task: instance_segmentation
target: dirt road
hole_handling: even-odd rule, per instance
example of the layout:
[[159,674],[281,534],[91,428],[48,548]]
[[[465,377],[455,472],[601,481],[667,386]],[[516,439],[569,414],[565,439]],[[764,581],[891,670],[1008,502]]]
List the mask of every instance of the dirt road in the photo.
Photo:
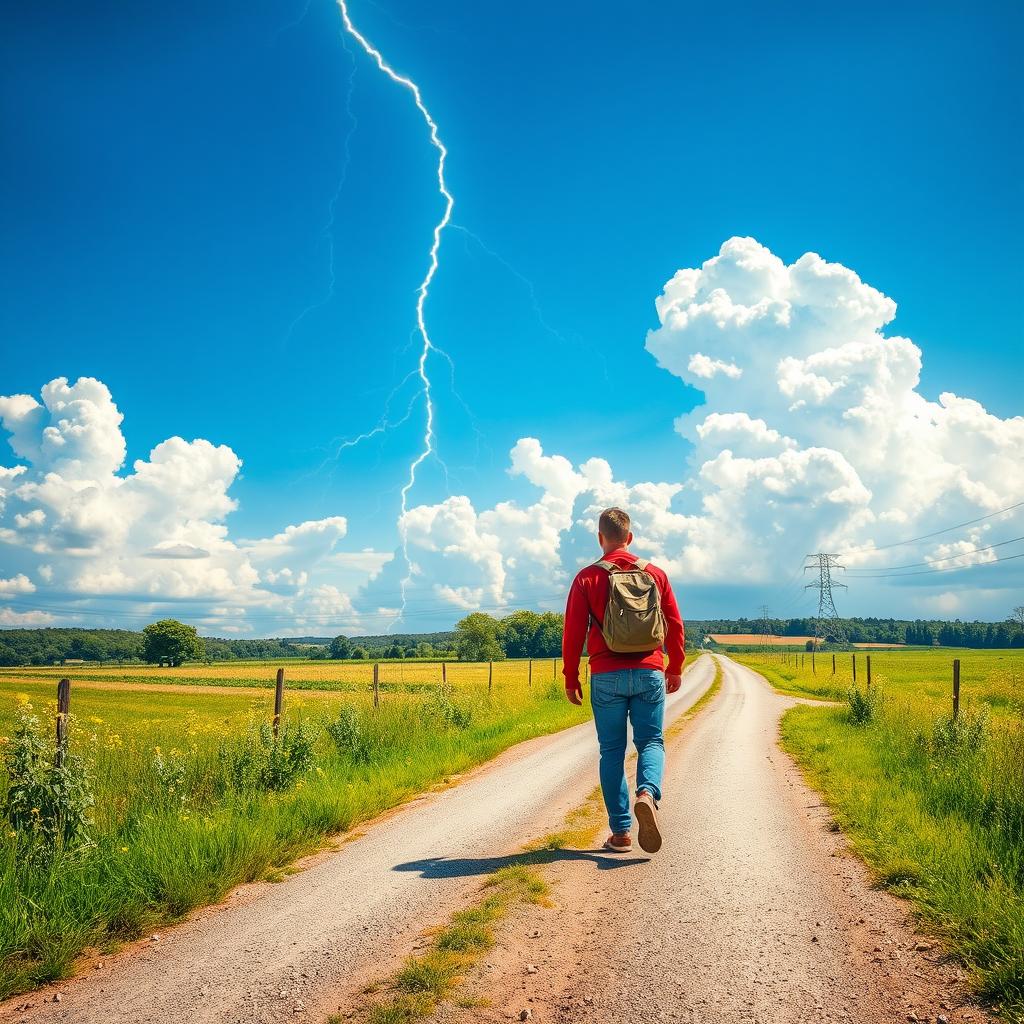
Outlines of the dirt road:
[[664,846],[658,856],[561,861],[548,868],[555,880],[555,908],[523,910],[505,931],[500,946],[469,982],[469,994],[492,1000],[492,1010],[445,1011],[442,1021],[498,1021],[528,1009],[535,1021],[641,1024],[657,1021],[777,1024],[812,1022],[980,1021],[988,1018],[970,1002],[956,968],[939,962],[939,948],[911,929],[907,905],[872,887],[864,866],[844,850],[843,838],[830,828],[829,815],[776,744],[778,720],[794,700],[774,694],[757,674],[722,657],[723,689],[670,748],[662,814]]
[[[589,793],[596,781],[596,747],[591,723],[517,746],[453,788],[421,798],[379,821],[335,852],[320,855],[282,883],[242,887],[222,906],[205,910],[181,925],[161,933],[160,939],[109,957],[77,979],[8,1001],[0,1009],[0,1021],[144,1024],[148,1022],[244,1022],[255,1024],[285,1020],[323,1020],[322,1012],[366,980],[388,973],[430,923],[440,923],[480,885],[480,869],[561,825],[567,812]],[[670,700],[670,718],[681,714],[703,694],[714,678],[714,664],[705,656],[688,669],[681,692]]]

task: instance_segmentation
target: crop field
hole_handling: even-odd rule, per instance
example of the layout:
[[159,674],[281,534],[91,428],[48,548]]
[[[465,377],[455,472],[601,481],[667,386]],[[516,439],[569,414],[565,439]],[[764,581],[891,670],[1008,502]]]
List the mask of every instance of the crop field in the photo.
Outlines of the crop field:
[[[831,654],[818,653],[812,672],[810,655],[743,655],[735,659],[758,670],[784,693],[840,699],[841,708],[801,706],[788,711],[782,723],[782,744],[800,763],[811,782],[824,794],[851,844],[875,870],[880,881],[913,900],[927,926],[944,935],[973,975],[980,992],[1001,1006],[1006,1019],[1024,1020],[1024,651],[931,649],[872,655],[872,689],[867,689],[867,660],[859,653],[855,687],[851,654],[837,655],[837,674],[832,676]],[[952,659],[960,659],[960,709],[955,719],[952,712]]]
[[[122,667],[112,664],[100,665],[93,663],[53,666],[0,669],[0,693],[11,683],[39,682],[55,686],[58,679],[66,675],[75,682],[135,685],[210,686],[257,688],[273,687],[277,668],[284,668],[288,689],[351,691],[370,690],[374,677],[374,662],[363,660],[288,660],[217,662],[211,664],[187,664],[178,668],[131,664]],[[408,659],[376,663],[380,688],[398,691],[431,690],[443,681],[457,688],[487,687],[489,674],[495,687],[514,687],[548,683],[561,677],[562,665],[560,659],[509,660],[491,663],[420,661]]]
[[[0,837],[0,997],[66,974],[78,956],[90,947],[107,948],[222,897],[240,882],[279,876],[295,858],[319,848],[325,840],[424,790],[441,784],[520,741],[585,721],[589,712],[565,701],[559,665],[535,660],[532,679],[526,662],[446,666],[444,686],[439,663],[380,664],[376,707],[370,663],[287,663],[284,714],[279,737],[272,733],[274,664],[236,664],[160,669],[72,666],[55,669],[6,670],[0,676],[0,750],[8,769],[0,778],[0,794],[21,822]],[[68,745],[62,772],[53,775],[56,681],[64,674],[72,679]]]

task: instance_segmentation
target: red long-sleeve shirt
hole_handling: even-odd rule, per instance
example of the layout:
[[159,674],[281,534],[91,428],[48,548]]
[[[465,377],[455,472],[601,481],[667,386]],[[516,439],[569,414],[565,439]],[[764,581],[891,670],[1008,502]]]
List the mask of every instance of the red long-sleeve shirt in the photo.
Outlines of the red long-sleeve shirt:
[[[664,571],[650,563],[647,568],[657,585],[666,626],[665,652],[668,657],[667,668],[663,652],[621,654],[610,651],[605,643],[601,627],[608,599],[608,571],[594,565],[587,566],[578,573],[570,589],[566,607],[562,649],[565,681],[567,685],[577,682],[583,645],[586,640],[592,674],[627,668],[654,668],[672,674],[680,674],[685,658],[684,626],[672,588]],[[605,555],[604,559],[623,568],[637,562],[637,557],[623,547]]]

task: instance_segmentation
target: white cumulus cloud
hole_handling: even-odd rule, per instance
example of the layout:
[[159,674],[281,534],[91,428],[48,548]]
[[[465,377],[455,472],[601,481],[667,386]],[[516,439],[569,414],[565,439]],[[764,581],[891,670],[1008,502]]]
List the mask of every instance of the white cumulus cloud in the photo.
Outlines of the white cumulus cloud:
[[[893,564],[892,552],[874,550],[890,542],[983,516],[1024,500],[1024,417],[999,418],[973,399],[946,392],[933,402],[918,390],[923,353],[910,339],[883,332],[896,313],[896,304],[850,269],[809,252],[789,266],[752,238],[733,238],[700,267],[678,270],[655,301],[660,326],[649,332],[645,346],[663,368],[704,393],[705,402],[676,421],[676,428],[694,447],[689,465],[666,466],[666,481],[627,483],[600,457],[575,466],[557,454],[545,454],[538,439],[522,438],[511,451],[511,473],[523,476],[541,492],[532,504],[503,503],[478,511],[467,496],[448,500],[457,521],[435,507],[410,510],[414,604],[429,581],[436,597],[461,610],[474,602],[509,608],[530,598],[557,603],[569,574],[594,555],[593,530],[599,509],[613,503],[625,506],[634,517],[639,548],[691,584],[746,586],[792,578],[807,553],[817,550],[851,550],[850,563],[862,569]],[[915,558],[941,568],[993,560],[994,553],[937,561],[992,541],[1000,519],[966,530],[954,546],[942,538],[914,550]],[[944,589],[941,597],[919,598],[919,611],[953,607],[946,580],[914,577],[914,587]],[[985,596],[994,610],[1003,599],[989,577]]]
[[[262,618],[269,632],[289,632],[296,621],[329,629],[354,618],[349,597],[337,590],[328,561],[348,529],[343,516],[292,524],[271,537],[239,541],[230,536],[226,520],[237,504],[229,493],[242,464],[231,448],[202,439],[167,438],[124,473],[126,445],[121,429],[123,418],[105,384],[89,377],[71,384],[62,377],[43,386],[40,402],[28,395],[0,396],[0,424],[8,433],[13,454],[28,464],[0,468],[0,569],[17,569],[0,577],[0,599],[22,598],[5,609],[0,622],[11,624],[51,621],[48,611],[32,608],[29,599],[67,602],[72,620],[77,608],[84,611],[83,622],[97,624],[95,602],[117,619],[117,609],[173,612],[173,602],[182,602],[183,616],[197,618],[211,632],[250,628],[246,615]],[[363,582],[373,570],[355,574]]]

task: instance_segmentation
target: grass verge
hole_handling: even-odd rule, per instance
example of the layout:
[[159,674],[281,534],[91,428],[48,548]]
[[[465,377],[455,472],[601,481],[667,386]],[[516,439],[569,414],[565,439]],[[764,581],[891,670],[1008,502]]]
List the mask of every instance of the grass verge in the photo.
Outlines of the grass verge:
[[1024,734],[1019,723],[961,716],[959,724],[904,704],[882,700],[867,709],[862,699],[849,709],[800,706],[788,711],[781,722],[782,745],[799,763],[809,783],[822,793],[854,850],[871,866],[881,884],[912,901],[927,927],[944,936],[953,954],[967,967],[980,995],[998,1005],[1005,1020],[1024,1022]]
[[[12,825],[0,831],[0,999],[68,975],[81,954],[91,948],[106,949],[223,898],[234,886],[257,879],[276,878],[297,858],[320,848],[328,837],[342,832],[491,758],[516,743],[585,721],[586,711],[566,703],[560,684],[508,696],[452,696],[424,701],[392,700],[375,709],[364,701],[346,721],[342,747],[328,737],[317,707],[307,707],[304,719],[316,736],[312,764],[297,781],[277,791],[265,791],[224,767],[246,753],[234,721],[222,731],[208,731],[183,714],[148,723],[140,716],[79,718],[72,732],[72,750],[85,761],[95,798],[88,845],[71,856],[28,858],[24,839]],[[5,801],[10,780],[0,771],[0,805]],[[52,750],[42,760],[52,764]]]

